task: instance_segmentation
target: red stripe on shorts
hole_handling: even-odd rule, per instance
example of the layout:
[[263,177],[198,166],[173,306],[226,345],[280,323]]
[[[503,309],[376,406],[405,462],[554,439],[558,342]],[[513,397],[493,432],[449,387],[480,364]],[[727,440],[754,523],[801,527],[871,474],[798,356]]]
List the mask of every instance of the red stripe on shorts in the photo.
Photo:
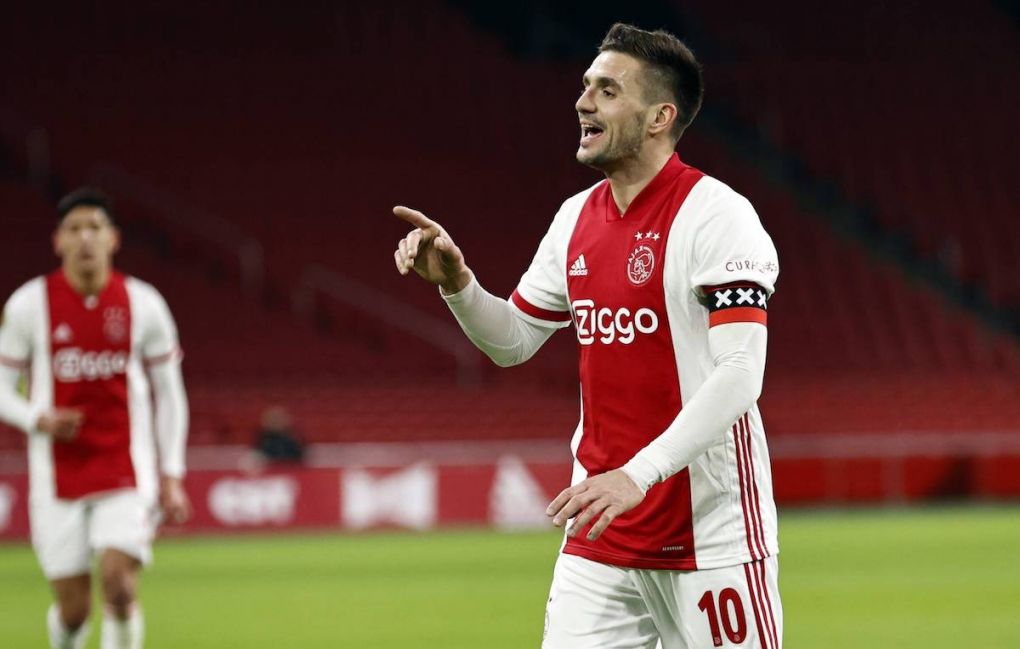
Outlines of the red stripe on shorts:
[[762,585],[764,592],[766,606],[764,606],[771,629],[772,640],[775,647],[779,648],[778,633],[777,626],[775,620],[768,588],[768,583],[765,572],[766,568],[764,559],[760,563],[760,570]]
[[758,636],[761,642],[763,649],[768,649],[768,638],[765,634],[763,626],[759,604],[755,593],[756,591],[751,572],[752,571],[751,564],[744,563],[745,576],[747,581],[749,596],[751,600]]

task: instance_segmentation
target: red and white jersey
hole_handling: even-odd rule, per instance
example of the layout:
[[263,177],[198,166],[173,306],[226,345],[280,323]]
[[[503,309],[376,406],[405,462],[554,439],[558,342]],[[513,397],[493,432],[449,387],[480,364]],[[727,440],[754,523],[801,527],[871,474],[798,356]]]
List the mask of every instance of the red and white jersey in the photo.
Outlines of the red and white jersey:
[[152,285],[114,272],[100,295],[84,297],[74,291],[61,270],[47,276],[34,278],[16,291],[6,305],[0,339],[0,362],[28,372],[32,410],[41,412],[54,407],[80,409],[85,418],[76,438],[68,442],[54,442],[48,434],[29,434],[30,495],[34,501],[83,498],[119,489],[135,488],[148,497],[158,493],[157,462],[147,365],[179,359],[180,351],[175,324],[164,299]]
[[[559,327],[574,323],[579,344],[582,415],[571,444],[575,460],[574,485],[590,476],[619,468],[666,429],[715,368],[708,341],[709,327],[730,322],[766,322],[766,302],[778,274],[777,251],[749,202],[724,184],[685,164],[675,154],[621,216],[607,180],[567,200],[558,212],[533,261],[510,300],[523,318],[537,325]],[[649,489],[643,504],[616,519],[595,543],[581,536],[567,539],[563,551],[605,563],[636,568],[684,570],[723,567],[766,557],[778,552],[770,464],[761,417],[755,405],[688,468]]]

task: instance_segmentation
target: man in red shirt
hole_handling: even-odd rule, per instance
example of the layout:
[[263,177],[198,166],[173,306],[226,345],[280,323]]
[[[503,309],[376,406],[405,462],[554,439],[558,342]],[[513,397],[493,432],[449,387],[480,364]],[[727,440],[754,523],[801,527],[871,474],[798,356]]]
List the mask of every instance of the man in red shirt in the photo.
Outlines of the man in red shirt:
[[[112,259],[121,241],[108,200],[98,191],[83,188],[65,197],[58,206],[59,219],[53,242],[62,268],[24,284],[7,300],[0,329],[0,418],[28,435],[30,479],[30,515],[33,545],[43,571],[52,586],[55,601],[46,619],[53,649],[75,649],[86,645],[91,604],[92,558],[96,557],[105,605],[101,649],[138,649],[143,642],[143,617],[136,598],[140,568],[151,560],[151,544],[160,515],[176,523],[188,518],[189,504],[182,485],[188,413],[180,368],[181,355],[175,324],[164,299],[151,285],[113,270]],[[16,389],[23,374],[31,376],[28,398]]]
[[412,271],[437,286],[469,338],[500,366],[526,362],[558,327],[575,326],[579,346],[582,416],[570,446],[576,459],[573,482],[546,510],[556,524],[568,529],[555,570],[546,613],[546,649],[743,646],[779,649],[782,638],[782,613],[777,583],[777,524],[764,429],[757,405],[765,365],[767,307],[779,270],[775,248],[750,203],[729,187],[679,160],[674,147],[700,108],[703,90],[700,66],[689,49],[672,35],[617,24],[609,31],[583,79],[584,89],[575,106],[581,130],[577,161],[602,171],[607,179],[565,201],[510,300],[496,298],[482,289],[447,231],[419,212],[399,206],[393,212],[416,228],[399,242],[393,258],[401,275]]

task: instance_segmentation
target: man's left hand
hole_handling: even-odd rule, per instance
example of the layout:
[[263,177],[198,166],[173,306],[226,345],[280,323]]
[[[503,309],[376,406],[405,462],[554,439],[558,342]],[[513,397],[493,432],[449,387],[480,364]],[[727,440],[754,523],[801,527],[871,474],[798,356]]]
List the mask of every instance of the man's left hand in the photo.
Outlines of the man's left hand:
[[160,492],[160,505],[164,516],[164,520],[172,524],[181,524],[187,521],[191,513],[191,504],[179,478],[165,476],[161,479]]
[[596,540],[609,525],[620,515],[634,508],[644,500],[644,493],[623,470],[617,469],[589,478],[578,484],[564,490],[555,498],[546,510],[547,515],[553,517],[553,524],[561,528],[570,518],[577,517],[566,533],[570,537],[574,537],[597,516],[601,515],[588,533],[587,538],[591,541]]

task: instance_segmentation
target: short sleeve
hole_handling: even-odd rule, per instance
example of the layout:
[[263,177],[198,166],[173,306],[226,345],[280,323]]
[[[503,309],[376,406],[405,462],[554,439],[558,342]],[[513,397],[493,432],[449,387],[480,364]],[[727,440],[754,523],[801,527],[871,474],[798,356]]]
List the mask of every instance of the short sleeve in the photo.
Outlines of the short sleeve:
[[583,200],[578,200],[587,193],[569,199],[561,208],[540,244],[531,264],[522,277],[510,300],[511,304],[525,320],[539,326],[551,328],[561,328],[570,325],[571,316],[566,283],[566,249],[580,210],[579,205],[583,205]]
[[183,354],[179,344],[177,328],[169,308],[163,296],[153,288],[147,286],[146,307],[146,325],[143,333],[142,348],[145,365],[150,366],[182,358]]
[[4,307],[0,320],[0,365],[20,370],[28,370],[32,349],[32,335],[29,308],[22,290],[13,294]]
[[709,311],[709,326],[731,322],[766,322],[767,301],[774,292],[779,270],[778,258],[775,247],[750,203],[743,197],[731,191],[714,203],[694,236],[691,284],[698,297]]

